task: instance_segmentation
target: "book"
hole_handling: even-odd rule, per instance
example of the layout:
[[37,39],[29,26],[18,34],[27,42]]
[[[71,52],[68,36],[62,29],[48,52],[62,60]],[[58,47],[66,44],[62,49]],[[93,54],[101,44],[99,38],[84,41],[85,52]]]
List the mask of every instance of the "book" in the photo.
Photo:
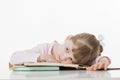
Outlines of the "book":
[[[86,67],[89,67],[87,66],[86,65],[82,66],[78,64],[71,64],[59,63],[45,62],[36,62],[38,63],[25,62],[24,64],[20,66],[16,66],[14,65],[12,69],[14,71],[53,71],[66,70],[86,70]],[[120,70],[120,68],[116,68],[110,67],[111,68],[107,68],[107,70]],[[104,69],[99,69],[102,70]]]
[[42,67],[40,66],[45,66],[54,67],[52,66],[61,67],[71,68],[78,69],[85,69],[87,66],[86,65],[82,66],[78,64],[71,64],[59,63],[45,62],[38,62],[36,63],[26,62],[25,61],[24,66],[30,66],[28,67],[33,66],[31,67],[35,66],[39,66]]
[[32,62],[26,62],[22,65],[17,66],[15,64],[12,68],[13,71],[53,71],[66,70],[84,70],[85,68],[86,67],[80,66],[77,64],[72,64],[58,63],[44,62],[30,63]]

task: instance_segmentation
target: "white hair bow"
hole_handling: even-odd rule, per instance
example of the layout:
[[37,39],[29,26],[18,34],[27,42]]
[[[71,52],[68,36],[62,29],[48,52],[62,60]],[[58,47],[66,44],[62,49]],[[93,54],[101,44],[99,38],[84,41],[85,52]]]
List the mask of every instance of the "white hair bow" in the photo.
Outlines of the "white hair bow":
[[106,45],[103,43],[104,37],[102,34],[99,34],[98,37],[98,39],[101,45],[104,46]]

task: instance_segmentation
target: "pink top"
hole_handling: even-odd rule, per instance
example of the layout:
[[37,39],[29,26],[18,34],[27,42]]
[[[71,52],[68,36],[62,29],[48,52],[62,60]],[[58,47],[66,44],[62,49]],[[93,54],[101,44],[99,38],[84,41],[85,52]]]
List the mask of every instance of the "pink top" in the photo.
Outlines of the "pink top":
[[[40,44],[33,48],[28,50],[20,51],[13,53],[10,59],[10,63],[13,64],[23,64],[25,62],[37,62],[37,58],[42,54],[50,54],[51,56],[51,51],[54,45],[55,44],[56,44],[55,40],[53,43],[46,43]],[[104,56],[98,56],[94,62],[93,63],[93,64],[99,61],[100,58]]]

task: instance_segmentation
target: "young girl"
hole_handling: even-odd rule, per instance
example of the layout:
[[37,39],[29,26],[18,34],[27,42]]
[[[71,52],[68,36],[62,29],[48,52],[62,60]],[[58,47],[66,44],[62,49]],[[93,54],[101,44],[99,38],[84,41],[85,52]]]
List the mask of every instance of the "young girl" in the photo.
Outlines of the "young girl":
[[68,36],[64,43],[65,44],[60,44],[56,41],[53,41],[55,42],[49,44],[49,43],[40,44],[37,46],[33,48],[28,50],[15,52],[11,57],[10,62],[10,64],[15,65],[19,65],[24,63],[25,62],[50,62],[67,63],[75,64],[86,65],[90,65],[90,67],[87,67],[87,70],[97,70],[102,69],[107,70],[107,68],[110,64],[110,59],[106,56],[100,56],[100,55],[103,50],[103,48],[100,43],[99,40],[97,40],[95,36],[91,34],[87,33],[82,33],[72,36]]

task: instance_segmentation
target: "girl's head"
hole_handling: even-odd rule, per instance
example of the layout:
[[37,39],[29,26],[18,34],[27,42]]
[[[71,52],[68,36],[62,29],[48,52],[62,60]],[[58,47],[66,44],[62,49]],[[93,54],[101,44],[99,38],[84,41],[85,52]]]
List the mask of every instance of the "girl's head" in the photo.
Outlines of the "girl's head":
[[70,39],[76,47],[77,48],[73,48],[72,50],[73,54],[74,59],[75,57],[76,63],[83,65],[81,64],[86,65],[90,65],[95,59],[99,54],[100,56],[100,54],[103,50],[103,48],[100,44],[100,43],[96,38],[94,35],[87,33],[80,33],[82,34],[78,34],[73,36],[72,35]]
[[103,50],[102,46],[101,46],[99,41],[98,41],[94,35],[87,33],[80,33],[82,34],[78,34],[73,36],[68,36],[67,39],[66,39],[64,44],[60,46],[56,49],[56,53],[55,55],[56,59],[60,61],[60,62],[69,63],[76,63],[82,65],[90,65],[95,59],[99,54],[100,56],[100,54]]

